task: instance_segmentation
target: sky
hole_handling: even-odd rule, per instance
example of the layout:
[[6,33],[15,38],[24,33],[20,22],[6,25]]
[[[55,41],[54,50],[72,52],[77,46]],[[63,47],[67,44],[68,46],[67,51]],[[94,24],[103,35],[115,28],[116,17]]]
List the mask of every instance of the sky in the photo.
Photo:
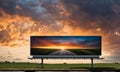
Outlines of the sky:
[[38,48],[53,49],[100,49],[101,47],[101,37],[99,36],[32,36],[30,41],[31,43],[30,44],[31,48]]
[[119,56],[120,52],[119,50],[120,48],[120,0],[0,0],[0,61],[6,61],[4,60],[13,61],[30,61],[27,59],[29,55],[30,57],[30,36],[65,36],[63,35],[72,36],[102,36],[102,56],[109,56],[113,57],[115,56]]

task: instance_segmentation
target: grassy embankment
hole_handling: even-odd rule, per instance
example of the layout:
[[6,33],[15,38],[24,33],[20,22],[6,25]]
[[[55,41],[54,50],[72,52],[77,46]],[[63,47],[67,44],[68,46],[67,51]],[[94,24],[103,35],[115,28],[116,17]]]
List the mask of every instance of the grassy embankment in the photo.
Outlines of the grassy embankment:
[[[45,69],[83,69],[88,68],[89,69],[90,68],[90,64],[46,64],[44,65]],[[21,69],[22,68],[32,68],[30,69],[34,68],[32,69],[36,68],[34,69],[39,68],[40,68],[40,64],[34,63],[2,63],[4,62],[0,63],[0,69],[4,69],[13,68]],[[102,68],[105,69],[103,68],[112,69],[120,69],[120,64],[110,63],[97,63],[99,64],[94,64],[94,68]]]

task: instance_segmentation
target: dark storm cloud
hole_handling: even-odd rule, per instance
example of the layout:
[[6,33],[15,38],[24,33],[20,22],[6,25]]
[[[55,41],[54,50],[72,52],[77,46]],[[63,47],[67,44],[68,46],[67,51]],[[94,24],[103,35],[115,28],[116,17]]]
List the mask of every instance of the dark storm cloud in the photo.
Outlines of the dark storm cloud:
[[[95,16],[103,16],[104,17],[108,15],[113,15],[114,13],[112,9],[112,7],[113,1],[111,0],[98,0],[100,1],[96,0],[91,0],[93,1],[89,0],[83,0],[85,1],[81,0],[63,0],[64,2],[64,4],[65,2],[68,7],[67,7],[70,11],[70,7],[72,7],[71,4],[73,5],[77,5],[79,7],[78,12],[76,10],[77,14],[79,14],[79,10],[83,11],[94,17]],[[73,13],[74,15],[74,10]]]
[[[79,27],[85,29],[93,29],[99,27],[105,31],[103,32],[107,32],[109,31],[110,33],[111,29],[112,28],[116,28],[118,25],[118,23],[116,27],[114,24],[114,23],[116,20],[119,24],[120,22],[120,21],[119,21],[115,19],[119,18],[117,14],[114,12],[113,7],[113,6],[118,5],[119,7],[119,2],[115,0],[92,0],[93,1],[89,0],[83,0],[85,1],[81,0],[62,0],[66,8],[70,13],[71,11],[71,15],[70,18],[77,22]],[[96,23],[92,25],[91,23]]]
[[[120,19],[119,21],[120,17],[120,0],[62,0],[62,2],[64,5],[66,10],[70,12],[71,16],[70,14],[69,19],[75,21],[75,23],[71,23],[71,26],[75,28],[78,27],[81,29],[82,29],[86,32],[87,31],[92,31],[94,33],[99,33],[99,32],[96,31],[97,28],[100,28],[100,33],[100,34],[104,34],[106,36],[103,36],[103,40],[106,39],[108,41],[109,45],[109,46],[104,49],[102,49],[107,51],[107,50],[112,54],[119,54],[119,52],[117,50],[119,49],[120,45],[119,46],[120,41],[119,37],[120,29]],[[116,32],[119,32],[117,33],[116,34],[115,36],[115,31]],[[114,51],[113,50],[112,52],[113,48],[115,48]],[[114,46],[118,45],[117,46],[117,47]],[[104,45],[104,42],[103,43]]]
[[[56,22],[55,18],[52,17],[52,16],[46,9],[51,8],[49,7],[53,8],[53,12],[56,13],[58,13],[54,11],[57,9],[54,9],[54,6],[51,6],[57,3],[57,0],[51,0],[53,1],[47,0],[33,0],[35,1],[31,0],[0,0],[0,9],[4,11],[6,13],[12,15],[16,14],[22,16],[27,16],[32,18],[33,20],[38,21],[37,25],[38,23],[38,26],[40,21],[41,24],[54,24],[56,23],[55,20]],[[58,29],[59,28],[55,25],[53,25],[54,27],[54,28]],[[50,10],[52,9],[48,9]]]
[[101,45],[101,42],[97,41],[99,42],[86,41],[80,41],[76,44],[79,45],[81,45],[89,47],[99,47],[100,49]]
[[[117,45],[116,49],[114,49],[114,54],[119,49],[120,45],[120,41],[118,37],[120,36],[120,0],[0,0],[0,17],[2,17],[2,15],[1,11],[3,11],[11,16],[11,19],[13,15],[16,14],[20,16],[25,16],[29,17],[33,20],[35,21],[36,26],[33,26],[26,30],[21,28],[25,28],[20,25],[22,27],[17,28],[18,27],[17,23],[15,27],[19,30],[23,29],[22,30],[19,34],[23,33],[24,31],[33,32],[43,28],[43,33],[49,34],[48,33],[48,32],[52,34],[55,32],[57,32],[62,31],[59,33],[61,36],[64,26],[69,26],[66,28],[64,29],[68,30],[68,33],[74,31],[71,34],[77,33],[73,30],[77,29],[83,32],[90,32],[95,35],[96,34],[100,34],[104,35],[103,39],[105,39],[107,43],[108,42],[111,47],[111,44],[113,48]],[[11,37],[9,34],[11,30],[10,31],[7,25],[7,29],[2,30],[0,36],[1,41],[0,42],[9,42],[13,38],[9,38]],[[70,32],[67,28],[72,28],[72,30]],[[105,50],[109,49],[110,52],[111,50],[111,48],[105,48],[107,49]],[[12,33],[14,34],[15,32],[17,33],[20,31],[16,31]],[[14,26],[16,24],[13,24],[13,28]],[[15,39],[12,40],[13,42]],[[96,30],[97,28],[98,30],[98,31]],[[1,25],[0,28],[2,27]],[[58,21],[58,25],[57,23]],[[12,27],[11,29],[13,29]],[[77,34],[79,34],[78,32]],[[47,28],[44,28],[45,27]],[[31,31],[28,31],[29,30]]]
[[35,9],[34,8],[38,6],[39,0],[34,0],[36,1],[30,0],[0,0],[0,9],[4,10],[5,12],[6,13],[11,14],[15,14],[27,16],[33,17],[32,16],[34,17],[35,13]]
[[16,5],[16,1],[10,0],[0,0],[0,9],[3,9],[6,13],[13,14],[15,13],[16,9],[15,8],[17,4]]
[[101,39],[99,38],[93,38],[95,39],[90,38],[92,39],[87,39],[83,41],[77,41],[77,44],[80,45],[86,46],[89,47],[97,47],[101,48]]

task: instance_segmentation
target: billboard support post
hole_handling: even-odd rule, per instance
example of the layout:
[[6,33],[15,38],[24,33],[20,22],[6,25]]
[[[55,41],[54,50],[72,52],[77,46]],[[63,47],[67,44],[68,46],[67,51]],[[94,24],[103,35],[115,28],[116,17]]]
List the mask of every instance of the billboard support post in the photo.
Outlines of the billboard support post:
[[93,58],[91,58],[91,69],[93,69]]
[[55,58],[53,59],[57,58],[55,59],[60,58],[60,59],[67,58],[84,58],[92,60],[89,62],[91,62],[90,66],[92,70],[93,68],[93,59],[97,59],[96,58],[98,59],[101,54],[102,41],[102,37],[100,36],[31,36],[30,39],[30,54],[34,57],[32,58],[36,58],[37,60],[37,58],[41,59],[41,69],[44,68],[44,64],[43,60],[47,58],[47,59],[50,58]]
[[[46,58],[41,57],[43,58],[36,57],[32,57],[34,58],[28,58],[31,59],[41,59],[41,66],[40,64],[42,70],[44,67],[44,59]],[[91,61],[91,65],[90,66],[92,70],[94,67],[94,61],[93,63],[94,59],[100,59],[96,57],[91,57],[89,58]],[[47,59],[48,59],[48,58],[47,57]],[[87,59],[88,59],[88,58],[87,57]]]
[[44,68],[44,64],[43,60],[45,59],[41,58],[41,68],[42,70]]

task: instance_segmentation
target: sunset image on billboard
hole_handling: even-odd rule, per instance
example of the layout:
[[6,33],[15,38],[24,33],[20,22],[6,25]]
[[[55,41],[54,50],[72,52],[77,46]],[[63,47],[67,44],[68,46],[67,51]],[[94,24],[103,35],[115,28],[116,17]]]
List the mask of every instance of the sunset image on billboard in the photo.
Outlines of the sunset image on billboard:
[[101,36],[32,36],[31,39],[31,55],[101,55]]

